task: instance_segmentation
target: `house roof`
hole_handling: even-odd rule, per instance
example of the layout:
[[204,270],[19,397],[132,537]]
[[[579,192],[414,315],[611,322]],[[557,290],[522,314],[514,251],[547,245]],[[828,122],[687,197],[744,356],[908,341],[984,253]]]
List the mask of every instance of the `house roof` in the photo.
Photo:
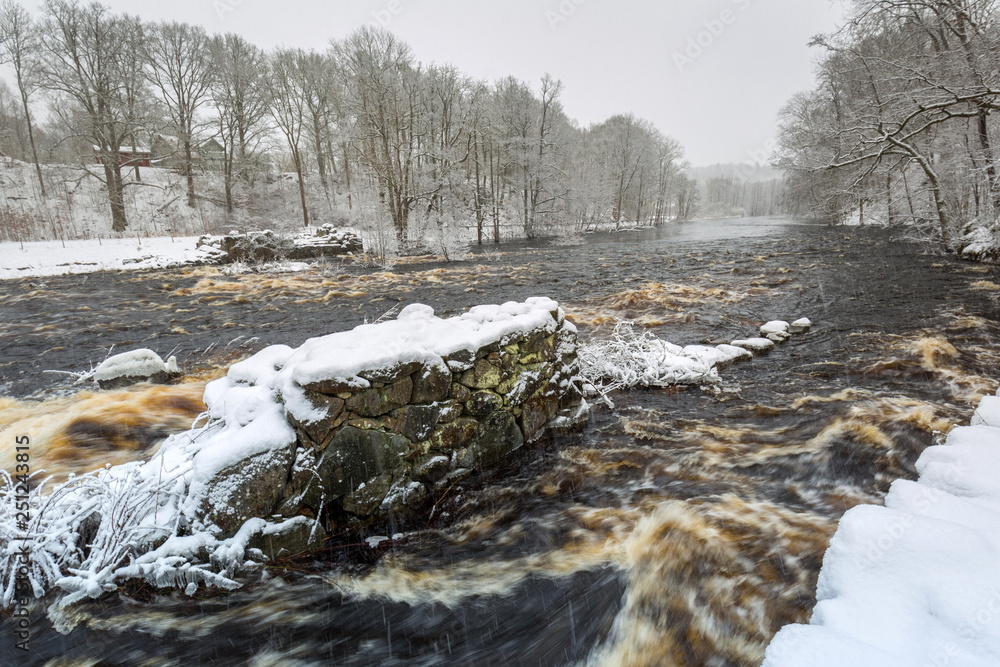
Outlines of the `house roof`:
[[[137,146],[122,146],[119,150],[120,153],[149,153],[151,152],[149,148],[140,146],[136,147]],[[94,151],[99,152],[103,149],[97,145],[92,145]]]

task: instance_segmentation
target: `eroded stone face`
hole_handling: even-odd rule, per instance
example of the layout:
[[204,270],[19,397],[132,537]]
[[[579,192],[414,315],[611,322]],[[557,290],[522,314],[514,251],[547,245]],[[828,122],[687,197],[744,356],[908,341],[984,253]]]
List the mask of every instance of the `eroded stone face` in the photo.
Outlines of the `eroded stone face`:
[[480,424],[477,420],[469,418],[462,418],[441,426],[435,430],[430,439],[432,451],[449,452],[459,448],[471,439],[479,430]]
[[249,548],[260,549],[268,560],[274,560],[284,557],[294,556],[308,551],[311,545],[325,537],[325,532],[313,521],[294,520],[282,525],[279,530],[274,530],[260,533],[251,538],[248,544]]
[[392,485],[393,477],[391,473],[384,473],[364,483],[344,498],[343,503],[343,510],[359,516],[371,516],[377,511],[388,493]]
[[377,417],[388,413],[409,403],[411,399],[413,387],[413,380],[407,376],[393,384],[381,387],[372,387],[352,396],[346,403],[347,409],[361,416],[368,417]]
[[472,394],[466,405],[466,411],[475,418],[483,418],[488,416],[497,410],[503,407],[504,402],[502,397],[492,392],[482,391]]
[[265,452],[248,458],[222,470],[214,476],[209,484],[201,506],[201,514],[205,523],[217,526],[225,537],[235,534],[248,519],[256,517],[270,517],[285,496],[286,486],[294,458],[293,448],[289,447]]
[[311,404],[326,411],[325,417],[313,423],[292,423],[299,436],[299,452],[295,465],[283,460],[258,485],[282,490],[282,497],[244,498],[254,509],[279,511],[283,516],[318,516],[325,504],[336,503],[353,522],[388,516],[409,516],[428,503],[436,486],[467,470],[481,470],[497,464],[526,443],[536,442],[548,433],[550,424],[559,423],[560,432],[579,421],[566,420],[565,413],[571,405],[575,415],[582,399],[571,380],[578,373],[575,330],[560,321],[560,329],[536,331],[497,342],[476,351],[462,350],[440,363],[407,363],[374,372],[362,372],[354,379],[314,383],[304,388]]
[[487,358],[482,358],[476,360],[472,368],[461,375],[458,382],[470,389],[493,389],[499,386],[501,382],[505,379],[507,375],[501,366],[499,359],[492,361]]
[[348,418],[344,413],[345,401],[335,396],[329,396],[313,392],[306,392],[306,396],[314,406],[327,410],[327,416],[316,422],[292,425],[306,434],[313,444],[320,447],[324,446],[329,435],[333,430],[341,425]]
[[524,437],[513,414],[505,411],[495,413],[486,419],[480,426],[475,437],[466,448],[456,454],[457,466],[479,470],[495,465],[524,444]]
[[441,416],[442,406],[435,404],[430,405],[411,405],[400,409],[393,413],[397,420],[399,433],[412,442],[418,442],[428,439],[438,423]]
[[443,401],[448,397],[452,381],[452,375],[446,366],[440,365],[422,367],[413,375],[413,392],[411,401],[415,404],[428,404]]
[[521,419],[522,427],[526,439],[530,442],[538,439],[549,422],[557,416],[559,409],[559,402],[555,395],[540,395],[530,398],[525,402]]
[[362,484],[384,473],[389,472],[401,466],[412,444],[404,436],[346,426],[340,429],[327,446],[318,463],[318,472],[327,493],[328,501],[348,494],[354,491]]

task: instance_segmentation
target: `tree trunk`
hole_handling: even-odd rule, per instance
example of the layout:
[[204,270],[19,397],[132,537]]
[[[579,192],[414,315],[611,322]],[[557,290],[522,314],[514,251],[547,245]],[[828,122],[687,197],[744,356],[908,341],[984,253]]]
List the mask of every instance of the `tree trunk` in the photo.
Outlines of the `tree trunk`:
[[637,212],[636,219],[635,223],[637,227],[641,225],[642,200],[644,180],[644,173],[640,173],[640,177],[637,201]]
[[988,178],[994,212],[994,215],[1000,215],[1000,183],[994,161],[993,152],[989,136],[987,111],[984,107],[979,107],[977,117],[978,135],[986,163],[986,170]]
[[227,214],[231,215],[234,211],[233,197],[232,192],[233,170],[233,156],[231,152],[224,156],[224,183],[225,195]]
[[475,205],[477,224],[477,245],[483,246],[483,226],[484,218],[482,208],[481,170],[479,158],[478,133],[475,140],[474,149],[475,183],[476,181],[475,198]]
[[320,122],[318,116],[314,114],[313,119],[314,151],[316,151],[317,163],[322,186],[328,199],[329,197],[329,183],[327,175],[326,162],[324,152]]
[[352,210],[353,204],[351,190],[351,176],[349,158],[347,150],[347,145],[345,142],[342,146],[342,150],[344,157],[345,186],[348,194],[348,204],[349,210]]
[[105,154],[105,172],[112,218],[112,229],[116,232],[123,232],[127,230],[128,224],[125,208],[124,199],[123,183],[121,173],[121,166],[118,159],[119,153],[116,152],[113,156]]
[[892,192],[892,183],[891,172],[886,174],[886,187],[887,209],[887,221],[890,228],[894,225],[894,204]]
[[46,191],[33,133],[33,125],[31,119],[28,103],[28,98],[22,85],[21,90],[21,96],[27,127],[30,145],[38,179],[42,198],[47,198]]
[[529,220],[529,188],[527,176],[527,172],[526,171],[523,186],[523,214],[524,234],[526,238],[530,238],[531,234]]
[[193,166],[193,155],[192,144],[190,137],[186,137],[183,143],[187,191],[187,203],[189,207],[195,207],[195,192]]
[[134,134],[130,135],[131,144],[130,159],[129,163],[133,168],[136,182],[141,182],[142,180],[140,169],[139,160],[137,157],[137,142]]
[[304,226],[309,227],[310,223],[308,210],[306,202],[306,195],[304,178],[300,154],[297,149],[292,151],[298,179],[300,198],[303,214]]

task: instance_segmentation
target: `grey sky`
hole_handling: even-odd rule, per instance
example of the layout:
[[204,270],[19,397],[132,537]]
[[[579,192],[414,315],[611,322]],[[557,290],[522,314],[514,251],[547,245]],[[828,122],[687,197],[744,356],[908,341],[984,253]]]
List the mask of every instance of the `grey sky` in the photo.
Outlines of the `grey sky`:
[[[834,29],[842,14],[839,3],[823,0],[424,0],[178,0],[104,0],[108,6],[153,20],[172,19],[201,24],[211,32],[238,32],[265,49],[279,45],[325,48],[330,38],[340,38],[362,24],[380,21],[411,45],[420,62],[450,63],[474,77],[493,79],[511,74],[534,84],[546,71],[565,82],[563,103],[568,114],[585,126],[617,113],[632,111],[680,141],[693,165],[746,161],[763,153],[774,139],[777,111],[793,93],[811,87],[815,52],[805,46],[812,35]],[[689,56],[693,62],[678,63],[676,55]],[[27,7],[40,6],[41,0],[26,0]],[[689,40],[701,40],[701,55]]]

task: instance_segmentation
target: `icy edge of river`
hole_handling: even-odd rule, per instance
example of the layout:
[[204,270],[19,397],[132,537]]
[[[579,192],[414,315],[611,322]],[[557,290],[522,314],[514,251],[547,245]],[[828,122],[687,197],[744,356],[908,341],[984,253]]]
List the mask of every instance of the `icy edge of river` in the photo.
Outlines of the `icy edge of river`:
[[992,667],[1000,663],[1000,517],[1000,397],[987,397],[982,401],[969,426],[954,429],[944,444],[928,448],[918,461],[919,482],[901,480],[894,482],[883,506],[858,506],[845,514],[827,552],[819,578],[816,605],[810,625],[788,625],[780,631],[769,646],[763,667],[898,667],[933,666]]

